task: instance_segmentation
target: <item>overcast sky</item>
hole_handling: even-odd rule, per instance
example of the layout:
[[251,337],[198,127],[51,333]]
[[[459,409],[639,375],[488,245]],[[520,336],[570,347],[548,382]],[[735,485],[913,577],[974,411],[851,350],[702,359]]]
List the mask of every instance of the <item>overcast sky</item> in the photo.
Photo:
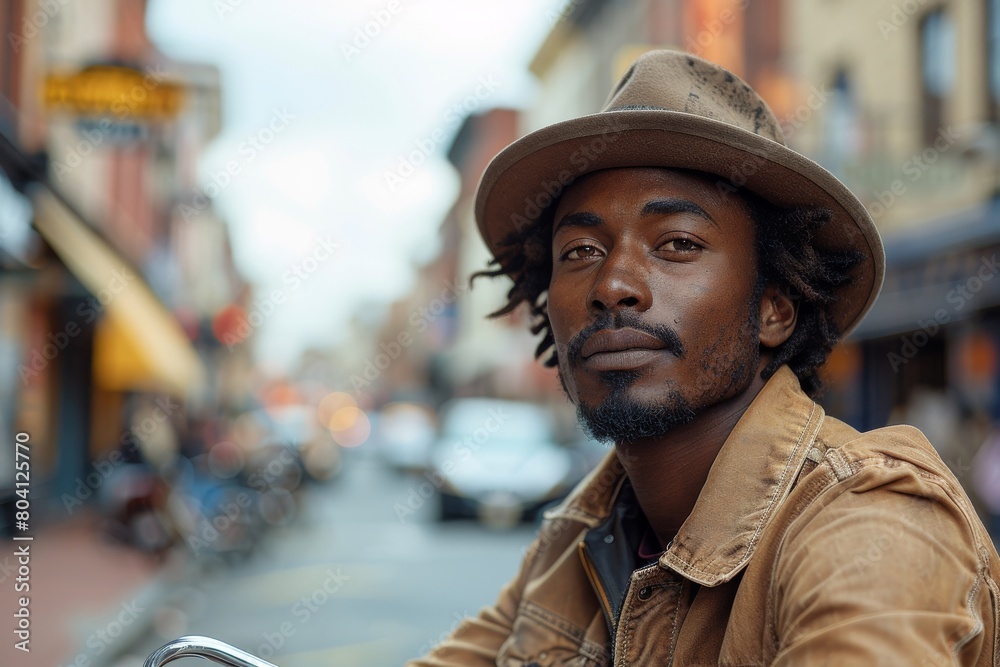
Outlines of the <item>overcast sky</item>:
[[[216,63],[222,72],[223,131],[203,155],[200,168],[203,185],[234,159],[241,169],[214,199],[215,207],[229,223],[238,267],[264,297],[279,289],[285,300],[252,336],[259,356],[267,367],[290,367],[305,347],[337,343],[342,327],[360,307],[389,303],[405,294],[413,284],[416,268],[436,254],[436,230],[457,193],[457,177],[444,157],[448,140],[437,143],[430,156],[402,181],[388,178],[412,152],[430,149],[433,136],[452,137],[459,123],[451,110],[457,103],[475,111],[529,102],[533,87],[526,66],[565,0],[359,0],[354,2],[231,0],[150,0],[147,28],[158,47],[172,58]],[[329,260],[320,240],[338,245]]]

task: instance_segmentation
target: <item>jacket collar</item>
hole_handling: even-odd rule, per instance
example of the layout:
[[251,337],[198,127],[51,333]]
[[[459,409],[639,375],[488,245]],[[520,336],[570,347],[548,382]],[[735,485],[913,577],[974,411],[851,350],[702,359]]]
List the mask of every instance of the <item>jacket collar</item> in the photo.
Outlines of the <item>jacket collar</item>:
[[[769,380],[732,431],[720,451],[691,513],[659,560],[660,565],[674,570],[686,578],[706,586],[714,586],[734,578],[750,560],[764,528],[788,494],[812,446],[824,418],[824,411],[800,389],[798,378],[787,366],[782,366]],[[546,513],[547,518],[564,518],[580,522],[592,528],[598,526],[610,515],[626,473],[613,450],[560,506]]]

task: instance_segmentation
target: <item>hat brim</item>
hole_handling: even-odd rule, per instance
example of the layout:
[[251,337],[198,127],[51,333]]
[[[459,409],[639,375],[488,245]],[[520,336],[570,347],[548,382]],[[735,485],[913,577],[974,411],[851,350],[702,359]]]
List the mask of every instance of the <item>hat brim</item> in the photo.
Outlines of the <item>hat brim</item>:
[[557,200],[565,186],[587,173],[610,168],[657,167],[699,170],[720,176],[719,192],[731,192],[730,182],[743,187],[780,206],[818,205],[832,211],[832,220],[818,231],[814,241],[818,247],[855,250],[865,257],[852,271],[851,280],[840,288],[831,314],[843,336],[848,334],[870,308],[882,286],[885,264],[883,245],[873,221],[863,204],[835,176],[813,161],[779,143],[734,126],[697,115],[667,110],[625,110],[603,112],[568,120],[540,129],[512,143],[491,161],[479,182],[474,213],[481,233],[494,257],[503,258],[503,242],[511,233],[540,218],[540,213]]

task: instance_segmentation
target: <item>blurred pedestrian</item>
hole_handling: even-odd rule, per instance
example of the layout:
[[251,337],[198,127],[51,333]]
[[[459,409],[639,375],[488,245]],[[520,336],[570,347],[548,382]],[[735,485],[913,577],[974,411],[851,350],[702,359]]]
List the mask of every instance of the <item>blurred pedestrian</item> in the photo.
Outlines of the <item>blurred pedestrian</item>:
[[995,425],[983,443],[972,464],[973,483],[976,493],[985,506],[989,514],[989,531],[995,542],[1000,534],[1000,426]]

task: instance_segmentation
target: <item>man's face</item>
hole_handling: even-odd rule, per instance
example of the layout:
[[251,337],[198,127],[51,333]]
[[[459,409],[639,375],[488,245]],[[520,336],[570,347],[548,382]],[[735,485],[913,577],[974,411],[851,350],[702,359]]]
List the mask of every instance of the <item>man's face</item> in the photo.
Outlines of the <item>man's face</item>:
[[567,189],[553,216],[553,267],[548,296],[548,311],[558,356],[560,378],[585,427],[599,440],[620,441],[659,436],[697,416],[701,411],[747,389],[760,368],[759,294],[755,294],[756,267],[753,223],[741,199],[718,191],[714,181],[689,172],[647,168],[604,170],[584,177]]

